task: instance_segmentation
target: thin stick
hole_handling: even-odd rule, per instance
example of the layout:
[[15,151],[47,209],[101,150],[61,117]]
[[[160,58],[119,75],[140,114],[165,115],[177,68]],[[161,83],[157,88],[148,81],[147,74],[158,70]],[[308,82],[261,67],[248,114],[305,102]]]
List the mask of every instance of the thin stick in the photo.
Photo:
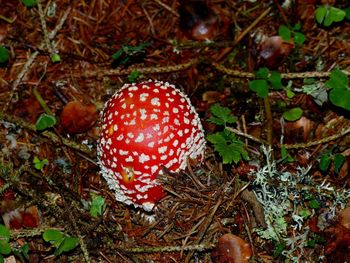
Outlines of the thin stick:
[[[294,149],[307,148],[318,145],[330,142],[338,139],[350,133],[350,123],[349,126],[345,128],[338,133],[334,135],[317,140],[305,143],[293,144],[277,144],[277,145],[280,149],[283,145],[286,149]],[[230,127],[226,127],[226,129],[240,136],[242,136],[258,143],[262,144],[266,144],[267,142],[265,141],[245,133],[238,130]]]
[[260,15],[257,19],[244,30],[235,40],[235,44],[239,43],[257,24],[271,11],[271,7],[269,7],[261,14]]
[[174,72],[184,70],[198,63],[198,60],[194,59],[196,60],[190,60],[189,62],[177,65],[168,66],[160,67],[142,67],[144,68],[136,67],[132,67],[125,69],[98,69],[91,71],[89,71],[73,73],[73,76],[86,78],[104,76],[116,76],[127,75],[131,73],[133,71],[137,71],[141,73],[142,74],[153,74]]
[[[286,79],[295,79],[314,78],[327,78],[332,73],[330,72],[322,72],[314,71],[312,72],[301,72],[281,73],[281,78]],[[255,78],[255,74],[250,72],[245,72],[238,70],[230,69],[223,66],[217,63],[212,63],[212,66],[219,71],[231,76],[241,78],[253,79]],[[348,70],[342,70],[343,74],[350,75],[350,71]]]
[[44,110],[46,114],[53,116],[54,116],[54,115],[39,92],[35,86],[33,89],[33,94],[40,105]]
[[273,120],[272,115],[271,108],[268,96],[263,99],[264,103],[265,112],[267,125],[266,134],[267,132],[267,141],[270,146],[272,144],[273,132]]
[[145,253],[166,252],[171,252],[192,251],[203,251],[212,249],[215,246],[212,244],[199,244],[195,245],[187,245],[183,247],[184,246],[171,246],[151,247],[144,247],[124,248],[117,248],[119,249],[123,252],[130,253]]
[[42,29],[43,30],[44,38],[44,42],[47,48],[47,49],[52,56],[54,52],[54,51],[49,38],[49,34],[47,28],[46,22],[45,19],[45,15],[42,8],[41,1],[42,0],[38,0],[37,2],[38,10],[39,15]]
[[180,15],[170,7],[159,0],[154,0],[154,1],[165,9],[172,13],[174,16],[179,17]]

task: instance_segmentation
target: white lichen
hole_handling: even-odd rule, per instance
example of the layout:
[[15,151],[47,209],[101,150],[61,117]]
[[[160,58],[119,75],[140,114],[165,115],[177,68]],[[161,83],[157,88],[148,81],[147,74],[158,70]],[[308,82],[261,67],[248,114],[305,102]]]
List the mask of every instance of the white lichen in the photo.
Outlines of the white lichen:
[[[296,172],[283,171],[277,170],[277,165],[272,156],[272,149],[269,147],[262,146],[262,151],[265,157],[265,165],[262,165],[257,171],[251,172],[250,176],[255,176],[253,183],[255,193],[258,200],[264,208],[264,215],[267,226],[265,229],[259,228],[254,230],[264,239],[280,243],[285,243],[286,247],[282,253],[290,262],[300,262],[305,254],[305,249],[306,242],[309,238],[309,230],[307,224],[305,224],[306,219],[316,211],[308,203],[310,197],[319,204],[327,202],[330,206],[322,208],[327,211],[327,219],[324,220],[326,224],[336,216],[336,211],[345,207],[348,199],[350,198],[350,190],[346,189],[342,190],[337,189],[324,180],[321,184],[314,181],[310,173],[311,166],[305,167],[298,167]],[[301,212],[307,212],[307,216]]]

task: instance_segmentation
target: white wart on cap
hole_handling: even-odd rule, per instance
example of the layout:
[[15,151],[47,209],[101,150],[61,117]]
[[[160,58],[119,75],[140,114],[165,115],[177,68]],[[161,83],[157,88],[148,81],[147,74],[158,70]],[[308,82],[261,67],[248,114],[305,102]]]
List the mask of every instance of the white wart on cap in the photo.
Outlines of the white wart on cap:
[[186,162],[188,158],[196,159],[204,156],[205,140],[203,129],[199,117],[187,96],[171,84],[158,81],[149,81],[136,84],[126,84],[118,91],[112,97],[106,104],[102,116],[102,129],[97,149],[97,153],[102,175],[107,181],[110,189],[114,191],[117,200],[128,205],[132,204],[136,207],[141,207],[147,211],[153,210],[154,204],[164,196],[163,188],[156,179],[158,175],[162,173],[163,166],[170,170],[175,172],[186,167]]

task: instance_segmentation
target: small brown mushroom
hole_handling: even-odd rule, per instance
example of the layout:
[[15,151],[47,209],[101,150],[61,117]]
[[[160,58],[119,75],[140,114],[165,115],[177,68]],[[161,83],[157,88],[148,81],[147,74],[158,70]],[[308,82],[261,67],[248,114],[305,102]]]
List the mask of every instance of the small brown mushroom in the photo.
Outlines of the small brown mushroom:
[[98,114],[95,105],[91,104],[90,105],[86,105],[78,101],[71,101],[65,105],[61,113],[60,118],[61,125],[66,133],[71,134],[75,134],[82,133],[87,131],[94,125],[98,118]]
[[345,227],[345,228],[350,229],[350,207],[347,207],[341,211],[340,214],[340,224]]
[[238,236],[228,233],[220,237],[217,244],[212,253],[212,257],[214,262],[221,263],[247,263],[252,255],[252,251],[250,245]]

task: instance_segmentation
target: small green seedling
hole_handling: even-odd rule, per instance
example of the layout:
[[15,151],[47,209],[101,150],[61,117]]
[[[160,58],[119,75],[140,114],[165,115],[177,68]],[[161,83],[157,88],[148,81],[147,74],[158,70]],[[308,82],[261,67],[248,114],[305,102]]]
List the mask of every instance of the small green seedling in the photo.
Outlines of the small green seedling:
[[330,102],[336,106],[340,107],[346,110],[350,111],[350,92],[348,76],[344,73],[341,71],[337,69],[331,71],[329,80],[324,84],[330,89],[329,96]]
[[295,108],[290,109],[283,113],[283,118],[288,121],[295,121],[301,118],[302,114],[303,114],[303,110],[299,107],[295,107]]
[[333,161],[334,166],[334,170],[335,174],[338,174],[345,160],[345,158],[342,154],[338,153],[333,155],[331,151],[330,151],[320,156],[319,165],[320,170],[323,172],[327,172],[329,169],[331,162]]
[[32,7],[36,5],[37,4],[37,0],[22,0],[23,4],[27,7]]
[[290,163],[295,161],[295,160],[288,152],[285,146],[283,145],[281,145],[281,157],[283,162],[287,162]]
[[57,122],[55,117],[51,115],[44,113],[40,115],[36,123],[36,129],[39,131],[41,131],[52,127],[56,125],[56,121]]
[[346,14],[346,16],[345,16],[347,20],[350,20],[350,6],[348,7],[342,10],[344,10]]
[[315,196],[309,193],[304,197],[304,200],[308,202],[308,204],[309,208],[314,209],[319,209],[321,206],[319,202],[315,197]]
[[316,103],[320,106],[321,106],[326,102],[328,101],[328,95],[327,90],[325,86],[321,81],[317,81],[316,79],[312,78],[305,78],[303,81],[303,85],[301,91],[306,94],[311,96]]
[[274,89],[281,89],[283,85],[282,84],[282,80],[281,76],[279,72],[273,71],[270,72],[268,68],[264,67],[260,68],[259,68],[255,75],[257,79],[250,81],[249,86],[252,91],[256,92],[257,95],[262,98],[266,98],[268,96],[269,88],[271,87]]
[[320,24],[327,27],[331,25],[336,22],[340,22],[343,21],[346,16],[346,12],[344,10],[331,6],[326,5],[324,6],[320,6],[316,9],[315,14],[316,21]]
[[51,55],[51,61],[54,63],[60,62],[61,60],[60,56],[58,55],[60,54],[55,53]]
[[1,46],[0,47],[0,64],[3,64],[8,62],[9,58],[9,52],[5,47]]
[[309,218],[312,214],[313,213],[309,210],[305,208],[304,208],[299,212],[299,216],[300,216],[304,219],[305,219]]
[[65,234],[60,231],[53,229],[47,229],[43,234],[43,238],[45,241],[50,243],[56,248],[54,254],[56,256],[58,256],[65,252],[68,252],[74,249],[79,243],[77,238],[69,236]]
[[280,256],[282,253],[286,248],[286,243],[284,242],[276,242],[275,247],[273,254],[273,255],[275,258]]
[[92,194],[92,200],[91,202],[90,213],[92,217],[97,217],[102,215],[104,210],[105,210],[106,205],[105,202],[105,198],[101,197],[103,196],[97,196],[99,195]]
[[48,160],[46,159],[40,160],[36,155],[33,160],[34,168],[38,170],[42,170],[44,166],[48,164]]
[[210,109],[213,116],[207,120],[215,124],[224,126],[224,130],[207,136],[207,140],[213,144],[215,151],[217,151],[222,158],[224,164],[230,164],[233,162],[237,164],[240,160],[244,159],[248,159],[248,154],[246,150],[243,142],[239,140],[233,132],[229,131],[226,127],[227,124],[231,124],[237,121],[237,117],[233,116],[230,109],[221,106],[215,103]]
[[318,235],[314,233],[312,233],[310,234],[310,238],[306,243],[306,247],[311,248],[316,248],[314,247],[318,244],[324,244],[326,240],[325,239],[323,236]]
[[13,254],[19,258],[20,258],[21,262],[29,262],[29,244],[26,242],[25,244],[19,247],[12,247],[12,250]]
[[297,25],[296,23],[292,29],[284,25],[281,25],[279,28],[278,32],[280,37],[282,37],[283,40],[289,43],[292,37],[295,44],[300,46],[304,43],[306,39],[304,34],[300,32],[301,28],[301,25],[298,23]]
[[0,224],[0,262],[4,262],[4,256],[6,256],[10,254],[12,250],[10,243],[9,244],[10,238],[10,232],[5,226]]
[[225,126],[228,124],[232,124],[236,122],[237,121],[237,117],[233,115],[232,116],[231,110],[226,107],[223,107],[218,104],[213,104],[215,105],[211,106],[210,110],[213,116],[208,119],[208,121],[217,125],[221,125]]
[[112,58],[116,64],[124,65],[128,63],[133,59],[138,57],[142,57],[145,53],[145,48],[151,44],[148,41],[137,46],[123,45],[120,50],[119,50],[112,55]]
[[140,76],[141,76],[141,72],[140,72],[137,70],[133,70],[127,77],[129,82],[134,83],[135,83]]

